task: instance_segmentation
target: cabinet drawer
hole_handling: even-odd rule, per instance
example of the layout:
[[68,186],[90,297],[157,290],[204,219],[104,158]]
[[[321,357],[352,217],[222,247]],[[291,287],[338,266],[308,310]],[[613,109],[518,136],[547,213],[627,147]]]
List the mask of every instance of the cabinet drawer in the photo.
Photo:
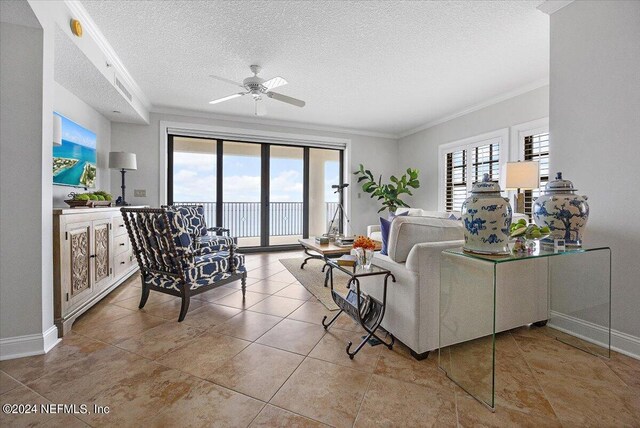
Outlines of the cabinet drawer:
[[120,254],[115,255],[115,260],[114,273],[116,278],[120,276],[131,268],[136,261],[131,251],[127,251]]
[[122,234],[124,235],[115,236],[114,239],[114,253],[116,256],[121,253],[128,252],[130,248],[128,234]]
[[123,217],[120,215],[114,217],[112,221],[113,223],[113,232],[114,236],[128,235],[127,234],[127,232]]

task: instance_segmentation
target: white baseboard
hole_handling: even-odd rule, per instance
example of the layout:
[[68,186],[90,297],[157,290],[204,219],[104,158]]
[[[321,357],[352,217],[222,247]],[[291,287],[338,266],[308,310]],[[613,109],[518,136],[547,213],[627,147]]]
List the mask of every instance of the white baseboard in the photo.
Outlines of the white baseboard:
[[36,355],[44,354],[58,344],[62,340],[58,338],[58,328],[54,325],[41,334],[37,334],[14,337],[0,339],[0,361]]
[[[568,333],[586,341],[602,346],[606,346],[608,331],[605,327],[574,317],[556,312],[551,311],[550,316],[549,327]],[[611,330],[611,349],[615,351],[633,358],[640,360],[640,338],[612,329]]]

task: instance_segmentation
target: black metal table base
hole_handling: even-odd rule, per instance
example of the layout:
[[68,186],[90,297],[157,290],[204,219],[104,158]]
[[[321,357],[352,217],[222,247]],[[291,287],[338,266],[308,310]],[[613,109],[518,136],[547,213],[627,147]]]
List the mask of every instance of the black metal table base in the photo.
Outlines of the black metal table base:
[[[324,256],[317,254],[310,253],[308,248],[303,246],[304,252],[308,257],[305,258],[302,263],[300,267],[300,269],[304,269],[304,267],[307,263],[310,260],[315,259],[324,260],[325,258]],[[323,273],[324,271],[324,266],[323,268]]]
[[356,285],[356,306],[349,302],[334,290],[333,277],[333,264],[327,263],[328,268],[327,277],[330,281],[332,297],[335,303],[341,308],[337,314],[326,324],[327,316],[323,316],[322,325],[326,331],[344,311],[353,319],[360,324],[367,333],[352,353],[351,348],[354,344],[350,341],[346,347],[346,352],[351,360],[373,336],[389,349],[392,349],[396,339],[389,332],[390,341],[388,342],[379,337],[376,332],[379,328],[384,317],[386,306],[387,284],[389,277],[395,283],[395,278],[390,272],[384,273],[383,300],[381,303],[375,299],[371,298],[374,305],[380,305],[376,308],[379,314],[373,319],[363,320],[361,313],[361,299],[360,282],[357,276],[352,276],[346,287],[350,289],[352,283]]

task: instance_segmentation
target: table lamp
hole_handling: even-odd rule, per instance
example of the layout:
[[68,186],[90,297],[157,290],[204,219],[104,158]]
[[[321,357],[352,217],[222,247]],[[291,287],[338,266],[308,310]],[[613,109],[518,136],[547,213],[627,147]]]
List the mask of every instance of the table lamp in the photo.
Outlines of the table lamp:
[[119,205],[125,206],[128,205],[125,200],[125,174],[127,170],[137,170],[136,154],[132,153],[120,152],[109,152],[109,163],[108,167],[111,169],[118,169],[121,171],[122,183],[121,187],[122,191],[122,200]]
[[529,161],[519,162],[506,162],[505,175],[506,179],[505,186],[505,190],[517,190],[515,197],[514,212],[519,213],[525,213],[524,201],[525,197],[521,190],[531,190],[539,188],[539,161]]

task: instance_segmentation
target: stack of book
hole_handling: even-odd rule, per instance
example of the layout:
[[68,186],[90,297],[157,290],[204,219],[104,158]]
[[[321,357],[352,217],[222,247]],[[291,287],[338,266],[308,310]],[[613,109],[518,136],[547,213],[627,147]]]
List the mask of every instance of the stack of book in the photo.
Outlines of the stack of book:
[[346,254],[339,257],[341,258],[336,259],[337,264],[340,266],[347,266],[352,267],[356,265],[357,260],[356,256],[352,255],[348,255]]
[[351,246],[352,246],[354,242],[354,238],[352,237],[348,237],[344,236],[346,237],[340,237],[336,239],[336,245],[344,247]]

